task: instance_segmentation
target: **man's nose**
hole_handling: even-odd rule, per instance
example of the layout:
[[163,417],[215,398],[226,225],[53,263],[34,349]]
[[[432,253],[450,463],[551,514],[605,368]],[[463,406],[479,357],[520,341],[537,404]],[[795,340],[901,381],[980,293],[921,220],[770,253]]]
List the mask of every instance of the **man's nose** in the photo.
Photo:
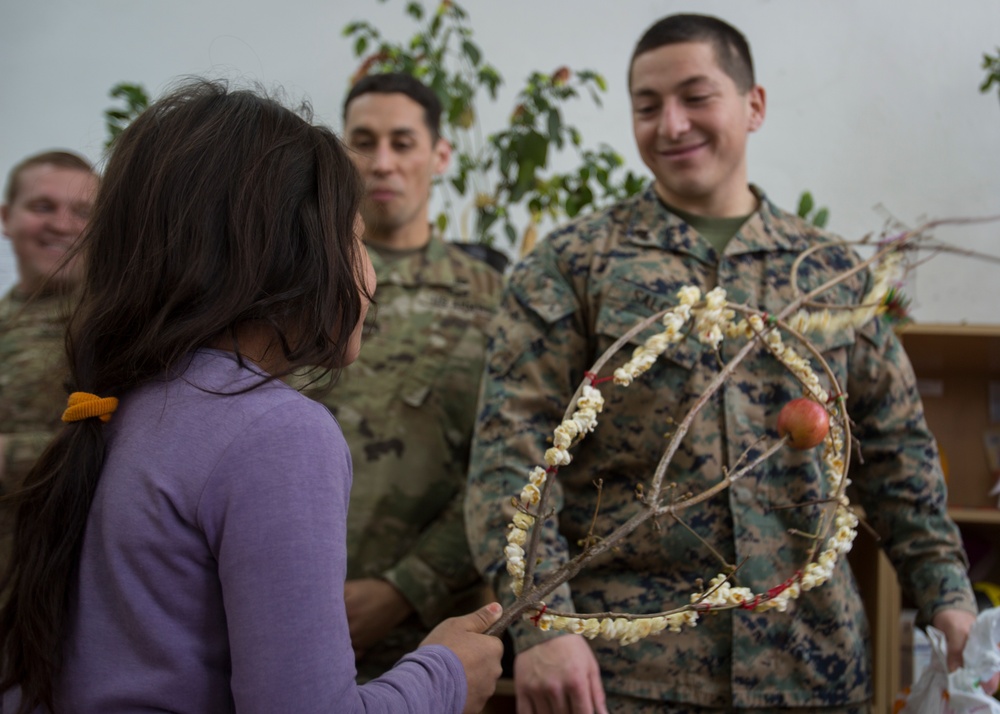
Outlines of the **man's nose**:
[[57,209],[52,215],[49,223],[51,229],[62,234],[69,235],[79,234],[84,228],[86,224],[86,220],[77,215],[70,207]]
[[672,102],[665,103],[661,112],[659,131],[662,136],[672,141],[679,139],[682,136],[690,129],[690,122],[688,118],[687,113],[682,106]]
[[394,164],[394,155],[389,146],[385,145],[379,145],[375,150],[372,156],[372,169],[377,173],[383,174],[391,171]]

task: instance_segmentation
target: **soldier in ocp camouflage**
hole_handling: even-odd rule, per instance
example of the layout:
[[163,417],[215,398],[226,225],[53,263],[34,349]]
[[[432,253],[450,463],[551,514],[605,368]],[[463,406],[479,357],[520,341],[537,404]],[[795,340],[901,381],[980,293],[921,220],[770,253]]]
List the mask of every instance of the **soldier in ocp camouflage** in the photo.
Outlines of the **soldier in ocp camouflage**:
[[446,617],[474,609],[483,588],[466,543],[462,506],[476,403],[484,363],[485,329],[495,310],[501,284],[500,272],[432,233],[427,214],[432,181],[447,168],[451,148],[440,135],[441,103],[432,90],[410,75],[384,74],[365,77],[353,86],[344,103],[345,138],[369,195],[362,208],[365,246],[376,274],[375,307],[369,311],[361,353],[328,394],[306,391],[327,405],[338,419],[351,450],[354,473],[347,523],[348,569],[344,600],[361,681],[377,677],[420,644],[431,628]]
[[[46,295],[29,300],[13,289],[0,300],[0,431],[6,443],[0,488],[3,494],[14,492],[61,424],[60,416],[65,403],[64,333],[69,306],[66,296],[58,294]],[[4,536],[9,535],[9,523],[4,519]]]
[[348,579],[381,578],[393,584],[417,611],[357,661],[361,679],[374,677],[389,669],[404,654],[414,650],[434,624],[455,613],[456,602],[480,583],[465,537],[462,506],[476,402],[484,359],[486,326],[495,310],[501,274],[437,237],[432,237],[425,250],[388,262],[375,250],[369,251],[377,277],[377,309],[369,311],[361,356],[343,372],[332,392],[320,398],[336,416],[351,450],[354,475],[347,526]]
[[[856,265],[860,259],[832,236],[775,207],[759,189],[747,186],[743,138],[763,121],[763,93],[753,82],[748,46],[736,30],[714,18],[686,15],[666,18],[652,27],[637,46],[629,79],[637,144],[657,180],[646,192],[555,232],[513,270],[493,324],[466,502],[466,522],[477,565],[506,602],[513,600],[503,555],[512,502],[543,455],[572,395],[597,357],[641,319],[676,305],[679,287],[725,288],[728,300],[776,313],[796,297]],[[704,614],[695,627],[657,635],[627,646],[570,635],[539,631],[527,620],[511,626],[516,651],[515,686],[528,711],[537,700],[543,711],[601,711],[605,690],[610,711],[820,711],[843,714],[866,711],[872,694],[867,622],[850,566],[841,558],[829,583],[801,594],[787,612],[738,610]],[[804,562],[813,540],[790,532],[814,530],[817,507],[806,505],[830,495],[818,450],[795,452],[785,449],[709,500],[679,513],[684,525],[665,517],[645,524],[544,600],[549,608],[568,611],[656,613],[689,603],[691,594],[728,564],[740,564],[734,583],[760,593],[785,582]],[[966,633],[975,609],[957,529],[947,516],[944,485],[909,363],[890,326],[875,320],[860,328],[813,338],[842,385],[863,459],[851,472],[859,499],[924,623],[959,612]],[[573,449],[573,463],[558,470],[550,495],[554,516],[544,519],[539,574],[580,553],[597,511],[595,535],[602,536],[638,512],[637,488],[649,484],[672,431],[743,342],[726,340],[717,354],[689,335],[625,390],[610,383],[602,388],[606,403],[596,430]],[[778,409],[803,393],[800,384],[762,347],[745,359],[695,418],[664,480],[677,496],[704,491],[745,453],[760,453],[762,438],[775,439]],[[823,295],[822,301],[836,305],[858,304],[871,277],[863,271]],[[737,232],[717,247],[691,224],[700,221],[709,229],[746,214]],[[658,326],[641,333],[601,371],[610,376]],[[741,39],[750,76],[743,77],[724,56]],[[595,687],[574,673],[588,668],[591,648],[603,676]],[[793,282],[791,268],[804,251],[818,245],[830,246],[805,257]]]
[[[99,180],[87,160],[71,152],[51,151],[27,157],[9,172],[0,213],[5,237],[10,240],[17,266],[17,283],[0,301],[0,494],[8,495],[16,491],[61,424],[60,416],[66,404],[64,331],[71,303],[69,296],[79,280],[77,260],[64,261],[67,250],[77,241],[86,223]],[[9,503],[0,504],[0,572],[6,569],[12,525]]]

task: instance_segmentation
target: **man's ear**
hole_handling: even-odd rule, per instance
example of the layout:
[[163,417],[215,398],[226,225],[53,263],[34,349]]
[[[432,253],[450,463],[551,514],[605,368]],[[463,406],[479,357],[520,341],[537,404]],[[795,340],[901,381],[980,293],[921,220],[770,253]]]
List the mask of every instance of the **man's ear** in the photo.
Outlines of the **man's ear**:
[[749,113],[748,132],[754,132],[761,127],[764,121],[766,113],[766,93],[763,87],[759,85],[755,85],[748,93],[747,99],[749,106],[750,115]]
[[440,136],[435,143],[433,150],[434,157],[433,161],[434,175],[441,175],[446,172],[450,164],[452,148],[449,142]]
[[7,233],[6,226],[8,221],[9,213],[9,209],[8,205],[4,204],[0,204],[0,225],[2,225],[2,232],[4,236],[9,238]]

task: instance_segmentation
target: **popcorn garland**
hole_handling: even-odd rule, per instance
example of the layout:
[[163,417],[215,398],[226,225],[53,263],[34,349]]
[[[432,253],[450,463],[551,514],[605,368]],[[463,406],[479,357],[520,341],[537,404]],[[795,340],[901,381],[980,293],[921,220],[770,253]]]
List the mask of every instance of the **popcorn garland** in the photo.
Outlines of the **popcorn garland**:
[[[679,632],[685,627],[696,627],[701,611],[741,608],[761,612],[769,610],[787,611],[791,600],[831,579],[838,557],[850,551],[859,523],[845,494],[847,486],[844,429],[835,419],[824,442],[822,460],[829,486],[838,499],[830,535],[818,555],[786,581],[764,593],[754,594],[749,588],[732,586],[729,575],[719,573],[709,583],[708,589],[691,594],[691,604],[669,612],[647,615],[593,617],[548,612],[544,602],[530,619],[541,631],[556,630],[579,634],[592,640],[598,636],[626,645],[664,631]],[[831,404],[839,395],[831,399],[808,360],[784,343],[779,332],[765,324],[766,315],[750,314],[745,320],[735,321],[736,312],[727,306],[725,289],[717,287],[705,295],[704,304],[700,307],[701,291],[695,286],[685,286],[677,292],[678,305],[661,316],[664,329],[635,349],[630,360],[614,372],[613,381],[624,388],[649,369],[668,348],[686,338],[685,327],[693,321],[692,334],[701,342],[716,350],[725,337],[751,339],[764,333],[763,343],[802,384],[810,396],[821,404]],[[547,476],[573,461],[569,449],[594,430],[605,401],[594,376],[589,374],[573,413],[554,430],[552,444],[544,456],[547,469],[536,465],[528,475],[529,483],[522,489],[507,536],[506,569],[512,577],[511,589],[519,597],[523,592],[525,576],[525,543],[537,517],[528,508],[538,506]],[[832,312],[826,309],[817,312],[799,311],[785,323],[797,332],[828,332],[860,326],[886,310],[886,296],[890,293],[901,262],[899,255],[892,252],[878,266],[872,288],[858,307]]]
[[844,310],[833,311],[826,309],[811,312],[804,309],[800,310],[786,321],[788,327],[799,332],[833,332],[862,325],[879,315],[886,313],[890,306],[890,300],[895,286],[901,282],[903,267],[903,258],[900,252],[892,252],[885,255],[878,265],[874,272],[872,287],[862,300],[859,306]]

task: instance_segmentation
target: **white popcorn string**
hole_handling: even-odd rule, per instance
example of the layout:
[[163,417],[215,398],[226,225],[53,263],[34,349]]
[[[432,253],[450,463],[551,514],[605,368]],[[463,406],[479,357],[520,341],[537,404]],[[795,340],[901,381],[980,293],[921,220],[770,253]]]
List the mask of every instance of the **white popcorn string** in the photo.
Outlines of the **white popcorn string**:
[[[624,388],[649,369],[666,350],[686,338],[688,324],[693,338],[716,350],[726,337],[752,339],[762,334],[765,346],[798,379],[813,399],[825,405],[842,398],[840,394],[831,398],[808,360],[784,343],[773,319],[763,313],[753,313],[740,321],[726,300],[726,291],[717,287],[702,297],[698,286],[685,286],[677,292],[677,306],[665,312],[660,320],[664,329],[647,339],[611,377],[600,377],[588,372],[574,411],[553,431],[552,446],[544,453],[545,467],[535,466],[529,473],[507,534],[506,569],[512,577],[512,590],[520,597],[525,586],[525,545],[538,517],[528,510],[539,505],[543,486],[550,475],[572,462],[570,450],[597,427],[597,415],[603,411],[604,398],[597,385],[610,380]],[[715,609],[777,610],[783,613],[801,593],[824,584],[832,575],[837,559],[851,549],[859,519],[850,511],[845,491],[847,485],[844,429],[834,421],[824,442],[822,460],[830,489],[838,496],[831,535],[823,543],[823,549],[788,580],[760,594],[731,584],[731,575],[719,574],[712,578],[706,591],[691,594],[691,604],[666,613],[620,617],[598,617],[550,611],[540,602],[534,615],[525,615],[541,629],[571,632],[592,639],[598,636],[627,645],[654,634],[696,626],[700,613]],[[860,326],[885,310],[884,300],[895,281],[901,262],[899,255],[892,252],[877,267],[872,288],[858,307],[833,312],[800,310],[784,324],[795,332],[832,332]]]

